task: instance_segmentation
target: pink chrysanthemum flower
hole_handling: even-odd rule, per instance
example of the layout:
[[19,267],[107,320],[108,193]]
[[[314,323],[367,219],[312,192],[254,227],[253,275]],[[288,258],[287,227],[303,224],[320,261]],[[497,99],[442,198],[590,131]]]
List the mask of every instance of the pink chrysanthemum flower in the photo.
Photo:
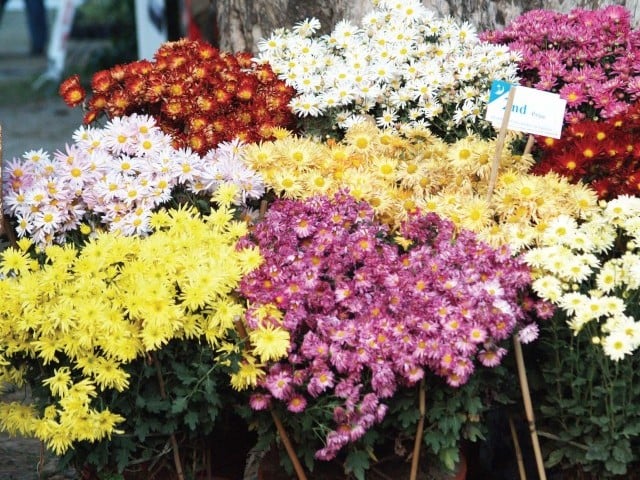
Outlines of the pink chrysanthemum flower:
[[[416,214],[410,217],[399,232],[390,233],[388,227],[376,221],[370,206],[341,192],[331,198],[320,196],[301,201],[279,199],[274,202],[243,243],[258,245],[263,254],[265,263],[242,279],[241,292],[250,302],[246,317],[249,328],[255,328],[264,320],[259,313],[264,305],[276,305],[282,313],[281,325],[289,331],[291,340],[288,359],[267,365],[268,373],[259,383],[259,390],[283,401],[291,412],[291,398],[300,395],[317,405],[323,398],[342,401],[333,411],[334,427],[325,437],[325,447],[316,453],[317,458],[328,460],[383,418],[387,408],[382,399],[391,398],[401,387],[416,385],[428,370],[444,377],[451,386],[463,386],[474,372],[476,358],[481,364],[497,366],[506,350],[493,346],[508,338],[525,315],[519,303],[520,293],[530,282],[529,270],[505,248],[495,249],[476,240],[474,233],[455,230],[453,224],[433,214]],[[400,233],[411,246],[406,250],[390,239]]]

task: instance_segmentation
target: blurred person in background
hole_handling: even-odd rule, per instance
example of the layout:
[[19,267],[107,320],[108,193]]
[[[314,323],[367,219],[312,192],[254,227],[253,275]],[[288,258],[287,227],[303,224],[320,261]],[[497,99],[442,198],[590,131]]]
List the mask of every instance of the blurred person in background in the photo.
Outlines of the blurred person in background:
[[[26,11],[27,24],[29,31],[31,43],[30,55],[34,56],[39,56],[44,55],[48,39],[48,27],[47,18],[44,0],[24,0]],[[5,7],[9,0],[0,0],[0,23],[1,23]]]
[[217,28],[216,11],[216,7],[215,0],[186,0],[187,9],[190,16],[189,20],[187,36],[191,39],[199,39],[204,40],[216,47],[219,47],[219,33]]

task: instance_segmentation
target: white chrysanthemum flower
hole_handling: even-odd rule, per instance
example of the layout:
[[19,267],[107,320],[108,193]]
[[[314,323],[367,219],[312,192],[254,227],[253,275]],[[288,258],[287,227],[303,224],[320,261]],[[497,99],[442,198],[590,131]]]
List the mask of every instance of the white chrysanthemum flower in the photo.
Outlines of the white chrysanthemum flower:
[[519,341],[523,344],[527,344],[532,342],[538,338],[539,334],[539,327],[537,323],[531,323],[522,328],[518,333],[518,337]]
[[35,150],[30,150],[25,152],[21,157],[29,162],[38,163],[49,159],[49,153],[43,149],[39,149]]
[[282,33],[274,32],[266,39],[261,39],[258,43],[258,47],[259,51],[264,51],[269,52],[278,53],[285,47],[286,43],[283,37]]
[[[438,119],[430,124],[443,135],[456,135],[465,130],[476,131],[478,123],[485,123],[482,113],[486,105],[491,81],[495,79],[516,80],[515,54],[498,55],[501,59],[495,60],[492,52],[503,47],[480,43],[469,24],[459,24],[452,18],[438,19],[417,0],[375,2],[373,11],[363,17],[360,28],[345,20],[338,23],[330,34],[317,38],[307,35],[312,28],[285,30],[279,34],[284,36],[286,46],[278,49],[275,41],[260,43],[258,61],[269,62],[280,78],[295,88],[301,97],[310,92],[324,93],[338,82],[353,78],[353,91],[349,92],[349,107],[355,115],[370,114],[390,106],[397,109],[400,120],[395,128],[402,128],[402,123]],[[327,133],[335,127],[335,122],[329,122],[345,102],[338,101],[333,93],[317,99],[318,105],[307,102],[295,112],[301,117],[312,116],[309,109],[315,106],[327,120]],[[423,116],[409,118],[408,111],[423,107]],[[318,75],[321,79],[319,88],[308,76]],[[466,126],[462,129],[454,129],[456,124]],[[346,95],[343,84],[342,95]]]
[[171,144],[171,137],[170,137],[162,132],[154,129],[153,131],[147,134],[139,136],[135,150],[135,155],[141,157],[143,156],[148,157],[152,157],[163,150]]
[[624,359],[625,355],[630,355],[633,351],[633,345],[630,339],[623,331],[615,330],[603,338],[601,344],[606,355],[612,360],[617,361]]
[[541,267],[550,273],[566,280],[563,275],[572,260],[574,256],[570,249],[564,246],[557,244],[551,244],[544,248],[545,253],[544,258],[540,259],[542,260]]
[[53,235],[57,230],[59,226],[64,220],[64,213],[54,206],[48,205],[43,207],[33,215],[32,219],[34,228],[39,230],[47,234]]
[[634,290],[640,290],[640,259],[637,254],[631,256],[632,260],[625,262],[624,266],[625,272],[625,276],[629,279],[628,284],[629,289]]
[[398,115],[396,110],[391,108],[386,108],[380,115],[376,117],[376,123],[379,127],[384,128],[388,128],[393,127],[398,119]]
[[563,295],[562,283],[558,278],[552,275],[545,275],[532,281],[532,288],[542,299],[550,301],[554,303],[558,301]]
[[294,113],[302,117],[310,116],[315,117],[319,116],[322,112],[318,97],[312,94],[305,94],[294,98],[290,101],[290,107]]
[[588,321],[598,319],[609,314],[605,297],[599,296],[587,296],[587,301],[577,307],[575,313],[575,317],[584,319]]
[[613,246],[617,238],[617,234],[615,225],[608,223],[601,217],[597,217],[581,225],[580,228],[591,241],[593,245],[591,251],[594,253],[599,253],[609,251]]
[[347,130],[353,127],[370,121],[370,117],[363,115],[355,115],[348,112],[344,112],[345,116],[337,118],[336,119],[340,128]]
[[322,89],[323,83],[322,78],[317,75],[310,73],[298,77],[296,83],[296,89],[301,92],[305,93],[320,94]]
[[636,245],[640,245],[640,214],[627,218],[622,226],[626,231],[631,238],[635,241]]
[[581,256],[572,256],[568,257],[563,269],[559,273],[562,278],[569,282],[573,282],[578,283],[583,282],[589,279],[593,271],[591,264],[593,259],[591,256],[579,255]]
[[624,300],[619,297],[615,296],[603,295],[601,299],[607,315],[614,317],[619,317],[624,315],[626,308]]
[[469,21],[465,21],[458,25],[457,26],[457,38],[460,42],[464,43],[469,42],[477,42],[477,30]]
[[628,289],[632,290],[636,290],[640,289],[640,257],[638,254],[631,251],[627,251],[619,258],[619,266],[621,273],[621,280],[626,284]]
[[356,97],[352,89],[347,86],[331,87],[323,92],[318,98],[318,102],[325,105],[329,108],[333,108],[341,106],[348,106]]
[[621,277],[621,273],[617,267],[616,262],[611,261],[604,264],[596,276],[596,285],[598,289],[607,294],[620,285]]
[[627,218],[640,216],[640,198],[638,197],[627,195],[621,195],[616,198],[608,202],[604,211],[604,218],[617,224]]
[[416,22],[429,16],[429,13],[424,6],[419,0],[387,0],[379,3],[384,8],[390,9],[394,17],[409,23]]
[[320,29],[321,25],[320,21],[315,18],[309,18],[295,24],[293,28],[293,32],[302,36],[303,37],[309,37],[316,33]]
[[353,43],[356,36],[359,32],[359,28],[354,25],[347,19],[339,21],[336,25],[330,37],[329,42],[331,43],[332,38],[335,42],[335,46],[339,48],[346,49]]
[[558,306],[565,311],[570,315],[574,315],[580,308],[588,302],[589,297],[579,292],[569,292],[561,297],[558,302]]

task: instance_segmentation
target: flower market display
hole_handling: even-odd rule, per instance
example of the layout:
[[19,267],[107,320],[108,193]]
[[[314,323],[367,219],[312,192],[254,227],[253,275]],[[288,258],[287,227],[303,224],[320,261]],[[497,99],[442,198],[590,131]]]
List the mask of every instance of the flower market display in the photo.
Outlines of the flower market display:
[[[638,33],[630,27],[630,13],[618,5],[563,14],[542,10],[525,13],[500,31],[478,33],[469,23],[436,16],[418,1],[377,0],[358,25],[342,20],[323,36],[317,19],[306,19],[265,36],[253,54],[221,52],[201,41],[182,40],[164,43],[153,58],[98,71],[88,82],[73,74],[58,89],[67,104],[86,108],[84,120],[66,145],[54,153],[35,148],[4,162],[2,207],[9,230],[0,258],[0,381],[30,389],[32,402],[0,402],[0,431],[34,437],[88,479],[132,477],[132,465],[149,478],[213,478],[211,444],[228,429],[250,433],[254,454],[281,453],[282,468],[301,479],[331,464],[346,478],[363,479],[391,453],[411,468],[411,480],[437,463],[453,471],[467,444],[489,437],[491,412],[519,416],[524,393],[517,389],[513,342],[535,357],[533,397],[547,467],[572,472],[586,480],[620,478],[640,465],[640,399],[637,350],[640,345],[640,219],[638,154]],[[562,138],[527,138],[519,132],[507,132],[502,143],[496,128],[484,119],[491,83],[497,79],[553,92],[568,100]]]

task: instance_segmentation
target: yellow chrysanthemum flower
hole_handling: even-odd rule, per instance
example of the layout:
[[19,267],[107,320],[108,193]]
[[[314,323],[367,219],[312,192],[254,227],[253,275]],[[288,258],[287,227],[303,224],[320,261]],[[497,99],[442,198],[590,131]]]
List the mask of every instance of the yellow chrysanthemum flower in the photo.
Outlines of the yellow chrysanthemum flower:
[[20,273],[29,271],[31,264],[31,260],[26,252],[12,247],[7,247],[0,255],[0,273],[7,275],[11,272]]
[[54,376],[43,380],[43,385],[48,386],[53,396],[63,397],[68,394],[72,381],[70,367],[62,367],[54,370]]
[[236,390],[242,391],[256,386],[258,381],[265,373],[260,364],[256,363],[256,359],[249,355],[245,355],[243,359],[240,363],[239,370],[231,375],[231,386]]
[[288,331],[284,329],[275,327],[269,325],[264,327],[258,328],[249,332],[249,339],[253,348],[253,352],[263,363],[271,360],[278,360],[285,357],[289,348],[290,336]]

